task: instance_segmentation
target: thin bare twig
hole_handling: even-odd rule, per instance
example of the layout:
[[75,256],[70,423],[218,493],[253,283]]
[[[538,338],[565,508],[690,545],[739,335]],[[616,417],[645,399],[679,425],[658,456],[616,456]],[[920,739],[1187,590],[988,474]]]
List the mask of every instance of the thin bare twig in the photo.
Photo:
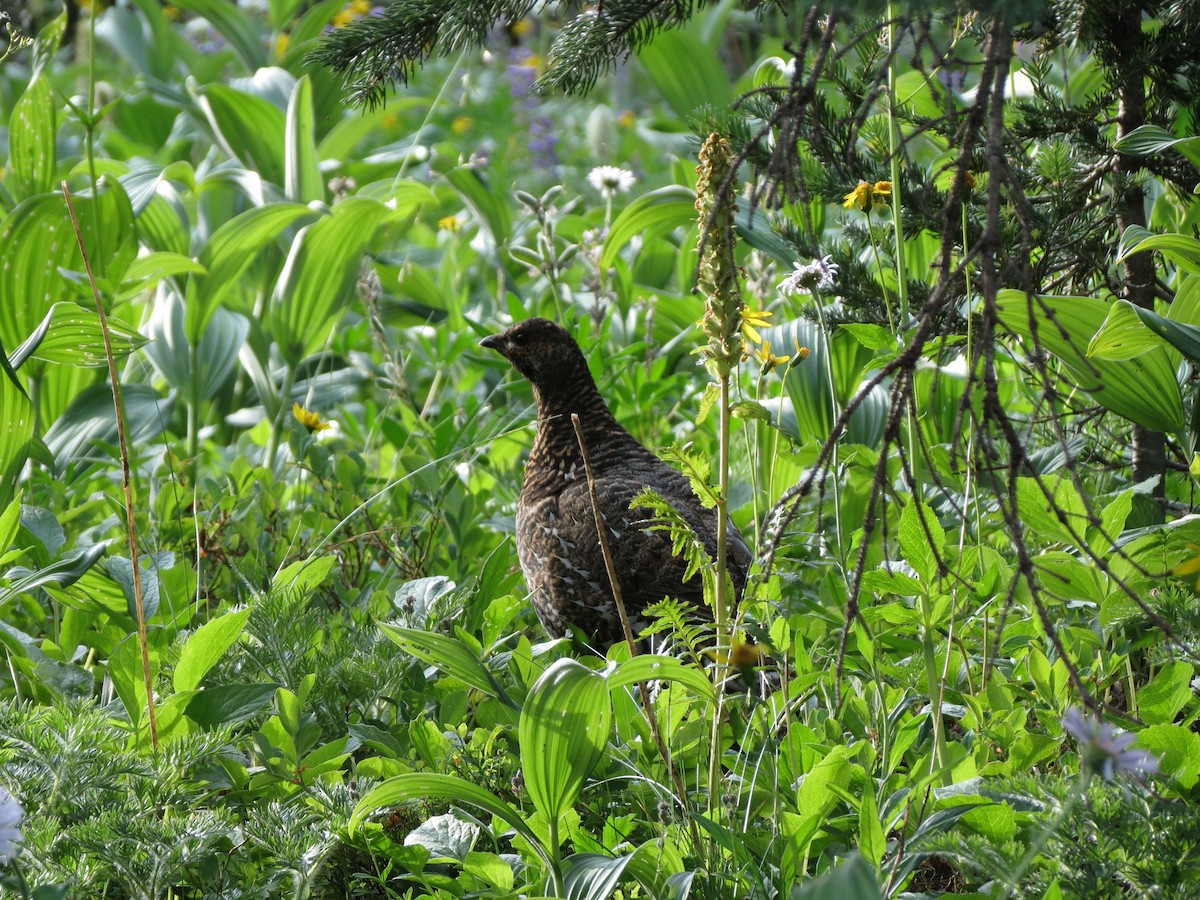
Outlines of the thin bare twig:
[[153,748],[158,749],[157,723],[153,695],[153,681],[148,649],[148,641],[144,601],[140,574],[136,524],[133,510],[132,483],[127,440],[127,426],[119,381],[107,318],[98,286],[86,248],[81,229],[67,182],[63,181],[61,186],[94,299],[101,327],[115,410],[125,503],[127,533],[130,547],[135,607],[147,703],[148,724]]

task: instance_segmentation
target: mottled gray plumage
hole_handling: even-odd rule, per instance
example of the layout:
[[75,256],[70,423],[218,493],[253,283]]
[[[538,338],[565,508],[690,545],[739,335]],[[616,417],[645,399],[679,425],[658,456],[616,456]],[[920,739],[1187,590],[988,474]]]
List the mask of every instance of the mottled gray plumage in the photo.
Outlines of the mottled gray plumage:
[[[706,612],[700,576],[684,581],[686,562],[673,554],[668,533],[648,530],[649,510],[628,508],[631,500],[646,487],[652,488],[675,508],[703,540],[711,557],[716,555],[716,510],[703,508],[686,478],[647,450],[616,421],[597,388],[579,346],[565,330],[548,320],[536,318],[519,322],[504,332],[484,339],[480,345],[499,351],[531,382],[537,404],[537,433],[527,465],[516,517],[516,538],[520,563],[538,615],[548,633],[555,636],[568,634],[573,624],[602,649],[624,638],[597,536],[584,465],[570,414],[578,413],[596,482],[598,505],[609,530],[609,542],[625,607],[636,629],[643,608],[671,595]],[[743,592],[751,555],[738,530],[729,524],[728,566],[738,597]]]

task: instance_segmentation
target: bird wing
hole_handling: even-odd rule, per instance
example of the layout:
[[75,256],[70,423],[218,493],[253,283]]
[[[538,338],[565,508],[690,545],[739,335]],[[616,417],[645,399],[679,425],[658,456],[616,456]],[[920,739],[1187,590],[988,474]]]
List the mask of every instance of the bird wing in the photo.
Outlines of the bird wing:
[[[623,600],[631,616],[670,595],[703,609],[703,586],[699,577],[684,581],[687,565],[683,558],[674,554],[668,530],[651,528],[653,513],[649,508],[630,508],[631,501],[647,487],[642,481],[618,475],[606,475],[596,479],[597,501],[608,531],[608,542]],[[582,480],[560,493],[559,509],[564,519],[579,523],[581,542],[593,541],[598,560],[600,554],[588,484]],[[681,509],[677,497],[663,495],[703,537],[705,532],[688,509]]]

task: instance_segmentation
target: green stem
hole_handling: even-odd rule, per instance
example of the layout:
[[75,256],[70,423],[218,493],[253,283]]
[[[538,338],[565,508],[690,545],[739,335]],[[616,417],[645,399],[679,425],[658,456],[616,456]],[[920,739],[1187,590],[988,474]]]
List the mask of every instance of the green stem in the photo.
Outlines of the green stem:
[[895,42],[896,38],[895,11],[893,4],[888,5],[888,42],[891,53],[888,74],[888,109],[890,177],[892,188],[891,197],[895,246],[895,262],[898,280],[898,292],[901,326],[908,320],[909,304],[902,223],[901,192],[900,141],[899,127],[896,114],[897,103],[895,86],[896,72]]
[[[837,394],[832,358],[832,335],[824,317],[822,301],[815,288],[812,295],[823,342],[822,352],[831,398],[831,425],[837,421],[841,414],[841,409]],[[846,557],[843,547],[843,533],[841,517],[841,502],[840,481],[838,477],[838,448],[841,442],[840,438],[833,443],[830,456],[829,471],[834,475],[832,488],[834,497],[833,507],[835,524],[835,539],[837,550],[837,560],[844,573],[846,566]]]
[[284,383],[281,388],[264,457],[264,466],[269,469],[273,468],[281,438],[286,415],[289,408],[287,401],[290,397],[295,381],[295,366],[288,365],[285,372]]
[[932,621],[932,602],[928,592],[921,594],[920,602],[923,622],[922,633],[922,649],[928,688],[934,739],[934,749],[932,771],[944,786],[951,783],[951,774],[946,769],[947,752],[945,736],[941,719],[942,703],[941,678],[939,673]]
[[730,410],[729,375],[725,374],[719,377],[720,396],[719,405],[719,443],[717,519],[717,539],[715,569],[714,615],[716,638],[716,661],[714,675],[716,705],[710,737],[708,810],[710,815],[720,803],[721,789],[721,729],[723,717],[724,688],[732,643],[732,631],[729,616],[726,582],[728,535],[727,501],[729,489],[731,415]]

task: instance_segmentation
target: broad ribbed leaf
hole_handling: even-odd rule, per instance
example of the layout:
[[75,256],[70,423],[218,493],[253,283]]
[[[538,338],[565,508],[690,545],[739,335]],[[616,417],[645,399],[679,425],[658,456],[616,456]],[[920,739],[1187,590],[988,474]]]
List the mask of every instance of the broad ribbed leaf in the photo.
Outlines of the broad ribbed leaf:
[[[105,382],[93,386],[82,392],[45,434],[44,439],[60,470],[69,462],[87,457],[94,441],[111,445],[116,444],[117,430],[111,387]],[[129,441],[132,444],[160,434],[170,420],[171,398],[162,399],[150,385],[130,384],[122,387]]]
[[171,387],[185,391],[197,401],[210,400],[224,384],[237,366],[240,351],[247,339],[251,322],[244,316],[218,307],[207,323],[198,346],[194,347],[188,341],[184,322],[186,314],[183,303],[174,292],[160,293],[148,330],[154,341],[146,348],[146,354]]
[[193,342],[198,340],[208,319],[219,305],[230,288],[266,246],[286,229],[303,218],[314,218],[319,214],[303,204],[277,203],[251,209],[226,222],[214,232],[200,253],[199,260],[209,274],[195,280],[196,287],[189,297],[186,335]]
[[282,110],[266,99],[219,84],[212,84],[204,87],[198,94],[198,101],[221,147],[248,169],[256,172],[267,182],[282,187],[285,181],[284,149],[285,145],[285,116]]
[[507,193],[497,190],[487,182],[475,167],[464,165],[455,167],[444,173],[444,178],[460,195],[465,203],[473,209],[485,223],[497,248],[508,245],[511,235],[511,215],[509,210]]
[[[1180,307],[1174,304],[1171,308],[1171,318],[1161,316],[1149,310],[1145,310],[1123,301],[1118,301],[1118,305],[1129,306],[1145,326],[1170,344],[1195,363],[1200,364],[1200,326],[1178,321],[1174,317]],[[1182,292],[1176,298],[1177,304],[1182,296]]]
[[473,651],[460,640],[433,632],[379,623],[380,629],[408,653],[489,696],[497,697],[511,703],[503,689]]
[[469,804],[490,813],[506,822],[519,834],[549,863],[550,857],[540,840],[528,826],[518,810],[477,785],[456,776],[420,773],[407,773],[388,779],[364,795],[354,809],[346,829],[352,837],[364,819],[375,812],[413,800],[435,800]]
[[1123,360],[1088,359],[1083,352],[1107,318],[1111,304],[1097,298],[1064,296],[1029,296],[1018,290],[1004,290],[998,294],[997,309],[1000,320],[1007,329],[1030,341],[1036,325],[1038,342],[1060,360],[1078,387],[1089,394],[1102,406],[1151,430],[1175,433],[1184,428],[1182,396],[1175,374],[1175,367],[1168,347],[1153,348],[1134,358]]
[[612,223],[603,250],[600,263],[603,272],[613,266],[619,253],[634,237],[641,236],[646,240],[651,240],[680,227],[688,227],[694,224],[697,216],[695,205],[696,198],[694,189],[678,185],[671,185],[642,195],[627,205]]
[[1119,262],[1136,253],[1155,250],[1184,270],[1193,274],[1200,274],[1200,240],[1188,235],[1173,233],[1154,233],[1141,226],[1133,225],[1128,227],[1121,237],[1118,260]]
[[73,552],[37,570],[30,570],[23,567],[15,567],[6,573],[10,583],[7,587],[0,587],[0,602],[13,595],[32,591],[51,584],[63,587],[71,585],[81,578],[103,555],[108,545],[107,540]]
[[602,756],[612,729],[612,707],[605,677],[572,659],[564,658],[554,662],[533,685],[522,708],[519,725],[521,761],[527,789],[536,807],[548,821],[555,822],[578,798],[585,780]]
[[[14,359],[22,362],[29,357],[49,362],[81,366],[103,366],[107,364],[104,334],[98,313],[72,302],[59,302],[52,306],[35,335],[38,339],[28,341],[14,353]],[[114,357],[120,359],[146,343],[147,339],[122,320],[108,316],[106,320]]]
[[[865,347],[848,331],[837,329],[832,341],[827,341],[817,323],[798,319],[759,331],[770,342],[773,353],[796,356],[798,346],[809,350],[811,355],[786,369],[785,388],[796,419],[797,438],[802,442],[818,439],[823,442],[830,432],[835,418],[828,369],[832,368],[837,388],[839,410],[853,397],[859,388],[864,367],[874,358],[874,353]],[[877,386],[872,394],[851,416],[846,437],[849,442],[875,446],[881,438],[887,411],[887,392],[885,386]],[[834,359],[828,363],[824,357],[829,347]]]
[[706,106],[718,109],[727,107],[731,98],[732,87],[725,73],[726,69],[715,49],[690,32],[677,29],[660,32],[653,41],[638,51],[638,60],[648,72],[662,96],[682,120],[689,120],[698,107]]
[[1134,155],[1146,155],[1159,154],[1170,149],[1178,151],[1200,169],[1200,137],[1194,136],[1180,137],[1160,127],[1152,125],[1142,125],[1115,142],[1114,147],[1124,153]]
[[1132,304],[1123,300],[1117,300],[1111,306],[1103,324],[1092,338],[1087,348],[1087,356],[1092,359],[1117,360],[1127,360],[1132,359],[1154,348],[1164,346],[1163,339],[1143,324]]
[[56,156],[55,149],[55,102],[47,79],[40,76],[35,78],[14,106],[9,121],[9,166],[16,180],[16,194],[22,198],[52,190],[54,185]]
[[34,413],[31,401],[8,359],[0,339],[0,437],[0,506],[7,506],[15,495],[17,478],[28,457],[33,439]]
[[285,182],[285,192],[288,198],[296,202],[305,203],[324,199],[324,184],[319,167],[317,151],[314,141],[315,127],[312,84],[311,79],[306,74],[296,82],[288,106],[286,115]]
[[269,64],[256,24],[234,3],[230,3],[225,0],[181,0],[174,5],[208,20],[233,48],[247,69],[252,72]]
[[[82,285],[66,280],[60,271],[83,272],[83,262],[62,194],[39,194],[20,203],[4,220],[0,233],[0,343],[14,348],[36,330],[55,303],[90,295]],[[89,193],[74,196],[74,204],[88,252],[98,277],[119,276],[137,251],[132,212],[127,195],[117,182],[104,178],[98,200]]]
[[121,291],[124,296],[147,290],[162,280],[180,275],[206,275],[207,271],[198,261],[186,255],[163,251],[149,253],[134,260],[125,271]]
[[714,688],[709,678],[699,668],[685,665],[677,658],[653,654],[642,654],[622,661],[608,677],[609,690],[614,690],[643,682],[656,681],[666,681],[679,683],[690,690],[701,699],[710,700],[715,696]]
[[607,900],[619,884],[625,869],[633,858],[632,854],[619,857],[609,857],[594,853],[580,853],[569,858],[564,865],[564,879],[568,900]]
[[274,336],[285,358],[293,364],[325,344],[335,316],[339,314],[349,297],[359,269],[363,252],[379,227],[398,214],[387,206],[374,200],[356,197],[337,203],[330,215],[303,229],[296,236],[272,296],[270,321]]

